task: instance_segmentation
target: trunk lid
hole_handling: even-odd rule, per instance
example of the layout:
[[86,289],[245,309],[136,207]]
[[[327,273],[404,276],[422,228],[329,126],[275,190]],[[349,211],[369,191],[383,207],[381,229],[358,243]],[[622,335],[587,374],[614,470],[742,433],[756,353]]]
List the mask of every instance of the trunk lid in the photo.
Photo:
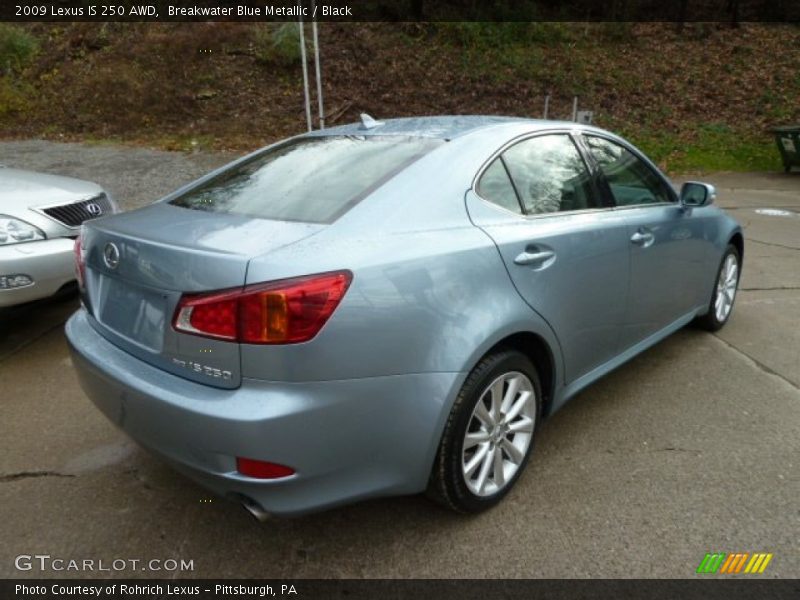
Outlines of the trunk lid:
[[305,238],[323,229],[325,225],[267,220],[240,215],[212,213],[175,207],[164,202],[84,226],[85,288],[83,300],[95,328],[110,341],[142,360],[172,373],[204,384],[227,388],[237,387],[241,382],[239,344],[176,332],[172,326],[172,320],[180,297],[185,293],[205,292],[240,287],[245,284],[248,264],[251,259]]

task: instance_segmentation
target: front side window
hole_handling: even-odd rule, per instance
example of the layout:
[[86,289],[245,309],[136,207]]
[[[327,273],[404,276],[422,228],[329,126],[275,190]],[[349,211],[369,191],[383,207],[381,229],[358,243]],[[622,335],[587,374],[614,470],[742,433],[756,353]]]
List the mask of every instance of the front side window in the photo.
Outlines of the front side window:
[[191,209],[244,215],[267,219],[321,223],[331,223],[359,201],[426,153],[445,142],[431,138],[391,136],[322,136],[294,140],[272,149],[220,174],[209,181],[172,200],[169,204]]
[[565,134],[555,134],[533,137],[518,143],[506,150],[502,155],[526,214],[540,214],[597,208],[596,200],[592,188],[590,175],[578,150],[569,136]]
[[674,198],[661,178],[647,165],[630,151],[620,145],[605,139],[593,136],[584,136],[592,155],[608,183],[616,204],[620,206],[630,206],[672,202]]

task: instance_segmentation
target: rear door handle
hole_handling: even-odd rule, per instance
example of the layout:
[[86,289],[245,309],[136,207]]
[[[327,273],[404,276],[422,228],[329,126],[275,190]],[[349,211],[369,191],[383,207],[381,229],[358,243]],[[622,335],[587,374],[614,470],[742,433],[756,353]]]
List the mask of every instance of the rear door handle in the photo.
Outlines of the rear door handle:
[[540,265],[555,257],[555,252],[551,250],[542,250],[531,252],[526,250],[518,255],[514,260],[515,264],[520,265]]
[[633,244],[639,245],[643,247],[648,247],[655,241],[655,237],[653,233],[641,230],[636,232],[632,235],[630,239]]

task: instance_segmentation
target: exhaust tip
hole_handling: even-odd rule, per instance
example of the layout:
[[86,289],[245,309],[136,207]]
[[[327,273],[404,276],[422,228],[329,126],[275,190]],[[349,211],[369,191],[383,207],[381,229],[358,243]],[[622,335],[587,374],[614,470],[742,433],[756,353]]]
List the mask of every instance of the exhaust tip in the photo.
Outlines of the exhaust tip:
[[272,516],[266,511],[255,501],[245,496],[241,496],[240,500],[242,505],[245,510],[259,522],[262,523],[266,521]]

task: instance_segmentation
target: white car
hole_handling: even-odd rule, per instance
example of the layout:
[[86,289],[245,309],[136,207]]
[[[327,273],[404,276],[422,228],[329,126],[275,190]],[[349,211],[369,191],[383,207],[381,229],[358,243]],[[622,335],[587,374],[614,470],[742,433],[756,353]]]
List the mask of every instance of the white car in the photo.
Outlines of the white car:
[[118,212],[118,206],[99,185],[93,183],[71,178],[8,168],[0,168],[0,308],[16,305],[52,296],[68,286],[75,280],[73,247],[83,221]]

